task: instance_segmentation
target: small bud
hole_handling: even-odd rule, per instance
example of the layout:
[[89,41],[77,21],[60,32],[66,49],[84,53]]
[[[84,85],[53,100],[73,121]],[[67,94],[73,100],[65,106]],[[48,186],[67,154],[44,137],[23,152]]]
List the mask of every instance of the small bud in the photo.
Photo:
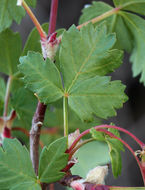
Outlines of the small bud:
[[104,182],[105,178],[108,173],[108,166],[97,166],[97,167],[89,171],[89,172],[86,177],[85,182],[97,184],[97,185],[100,184],[104,184]]
[[51,35],[50,36],[48,39],[43,39],[41,40],[41,44],[42,52],[44,59],[48,58],[53,61],[54,61],[54,58],[55,56],[60,42],[59,41],[56,37],[57,33],[56,32]]
[[22,6],[22,4],[23,0],[17,0],[17,6]]

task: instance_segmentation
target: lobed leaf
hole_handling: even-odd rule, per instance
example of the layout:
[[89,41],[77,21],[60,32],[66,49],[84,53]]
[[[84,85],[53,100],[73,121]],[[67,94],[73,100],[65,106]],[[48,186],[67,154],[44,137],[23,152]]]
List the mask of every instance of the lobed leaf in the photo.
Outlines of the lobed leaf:
[[36,93],[42,103],[47,103],[53,102],[59,99],[63,96],[63,89],[61,81],[61,77],[59,72],[53,62],[52,62],[48,59],[44,61],[44,60],[41,54],[40,53],[30,52],[29,51],[28,55],[20,58],[20,62],[21,64],[19,66],[20,71],[25,75],[24,80],[26,83],[28,88],[35,93]]
[[55,182],[61,179],[61,178],[66,174],[61,171],[67,165],[68,159],[68,154],[65,153],[65,152],[67,148],[67,137],[63,137],[50,144],[48,147],[44,147],[41,153],[40,158],[39,167],[39,171],[38,173],[40,181],[46,183],[50,183]]
[[20,188],[22,183],[23,188],[25,183],[25,188],[22,189],[27,189],[28,187],[26,184],[26,183],[31,184],[35,184],[35,185],[37,188],[39,190],[38,186],[39,186],[36,181],[37,180],[33,169],[29,154],[27,150],[24,146],[22,146],[18,140],[14,139],[4,139],[3,145],[4,146],[0,147],[0,173],[4,175],[0,175],[0,189],[4,189],[2,188],[9,189],[16,189],[13,187],[19,186]]
[[[95,30],[93,26],[94,25],[90,24],[81,29],[79,33],[75,26],[72,26],[68,31],[64,32],[62,39],[62,41],[60,51],[60,65],[64,83],[65,91],[69,93],[76,82],[81,81],[88,78],[93,77],[97,75],[104,75],[108,73],[113,71],[115,68],[119,67],[122,61],[122,54],[123,53],[118,50],[113,51],[109,51],[115,43],[116,39],[114,34],[111,34],[107,35],[107,31],[105,25],[99,25]],[[116,59],[113,61],[114,56],[116,53]]]

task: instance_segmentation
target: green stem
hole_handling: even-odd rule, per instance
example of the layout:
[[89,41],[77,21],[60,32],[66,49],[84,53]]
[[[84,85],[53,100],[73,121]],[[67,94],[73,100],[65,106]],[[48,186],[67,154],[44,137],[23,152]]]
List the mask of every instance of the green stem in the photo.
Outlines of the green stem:
[[113,15],[118,13],[122,7],[117,7],[113,9],[109,11],[108,11],[101,15],[92,19],[93,20],[90,20],[76,27],[80,30],[83,26],[84,26],[91,22],[93,24],[103,20],[106,18],[107,18]]
[[63,110],[64,124],[64,136],[68,136],[68,97],[65,97],[64,95],[63,102]]
[[10,91],[12,82],[12,76],[9,76],[8,80],[7,81],[7,85],[5,97],[4,108],[3,116],[6,117],[7,116],[8,108],[9,99],[10,95]]

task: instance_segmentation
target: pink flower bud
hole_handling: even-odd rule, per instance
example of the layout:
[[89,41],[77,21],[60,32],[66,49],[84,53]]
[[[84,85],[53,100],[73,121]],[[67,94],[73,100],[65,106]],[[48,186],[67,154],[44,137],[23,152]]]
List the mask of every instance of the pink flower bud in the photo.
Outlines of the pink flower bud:
[[54,61],[54,58],[56,54],[60,41],[56,38],[57,33],[56,32],[52,34],[48,37],[50,38],[47,38],[41,39],[41,44],[42,52],[44,59],[48,58],[53,61]]

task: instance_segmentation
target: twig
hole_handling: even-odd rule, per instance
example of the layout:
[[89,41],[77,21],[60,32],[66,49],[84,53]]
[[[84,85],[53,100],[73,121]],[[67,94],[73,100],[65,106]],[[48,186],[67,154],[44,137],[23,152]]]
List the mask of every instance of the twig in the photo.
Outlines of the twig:
[[[37,105],[36,111],[35,113],[32,121],[32,125],[30,133],[30,154],[34,170],[35,170],[36,175],[38,175],[39,156],[39,142],[40,138],[41,128],[43,124],[45,114],[47,106],[42,103],[39,101]],[[52,13],[54,10],[55,9],[51,9],[51,14],[52,16],[53,14],[54,18],[50,17],[50,23],[52,23],[52,22],[56,24],[56,18],[55,14],[57,14],[57,10],[56,8],[54,13]],[[49,31],[49,35],[55,31],[55,25],[50,25]],[[52,4],[57,3],[58,5],[58,0],[52,0]],[[52,29],[50,28],[53,27]]]
[[32,121],[32,125],[30,133],[30,154],[34,170],[35,170],[36,175],[38,175],[38,171],[39,157],[39,146],[40,136],[41,128],[43,124],[46,108],[46,105],[42,104],[44,103],[38,102],[37,108]]

